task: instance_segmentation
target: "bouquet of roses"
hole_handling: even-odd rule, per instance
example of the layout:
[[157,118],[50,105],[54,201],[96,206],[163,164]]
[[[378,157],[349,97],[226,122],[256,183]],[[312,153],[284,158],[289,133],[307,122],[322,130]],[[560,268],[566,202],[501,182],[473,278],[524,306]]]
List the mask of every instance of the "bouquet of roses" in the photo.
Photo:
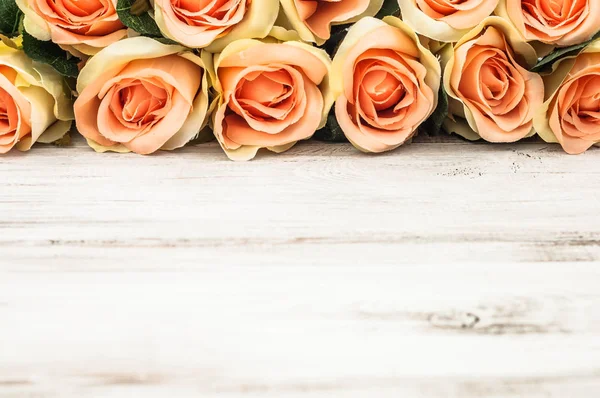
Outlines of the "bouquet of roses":
[[0,154],[14,147],[26,151],[35,142],[55,142],[71,131],[81,133],[94,150],[147,154],[216,139],[230,159],[251,160],[261,147],[279,153],[310,137],[333,141],[346,140],[363,152],[386,152],[407,143],[419,131],[435,135],[442,130],[474,141],[513,142],[537,134],[548,142],[559,142],[567,153],[582,153],[600,140],[600,0],[136,0],[0,0]]

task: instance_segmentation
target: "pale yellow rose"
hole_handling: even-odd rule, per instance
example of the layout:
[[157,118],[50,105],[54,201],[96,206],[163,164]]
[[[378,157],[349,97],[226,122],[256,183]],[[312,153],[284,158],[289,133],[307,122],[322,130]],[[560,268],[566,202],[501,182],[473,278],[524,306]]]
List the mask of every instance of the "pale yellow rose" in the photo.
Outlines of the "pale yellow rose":
[[24,14],[24,26],[27,32],[39,40],[48,41],[50,40],[78,56],[82,54],[91,55],[110,44],[127,36],[127,29],[120,21],[116,12],[117,0],[66,0],[62,1],[48,0],[16,0],[17,4]]
[[483,139],[490,142],[513,142],[534,134],[533,123],[534,112],[543,104],[544,87],[541,77],[537,74],[528,70],[537,62],[536,52],[507,21],[499,17],[488,17],[453,46],[446,47],[441,53],[444,70],[444,88],[449,97],[449,115],[444,124],[445,129],[471,140]]
[[279,0],[218,0],[206,1],[184,0],[154,0],[154,13],[155,19],[163,35],[190,48],[205,48],[211,52],[219,52],[228,44],[238,39],[251,38],[263,38],[268,35],[276,20],[279,9]]
[[386,17],[382,20],[371,18],[363,18],[351,27],[347,35],[339,47],[334,58],[330,80],[333,96],[336,101],[335,112],[336,118],[345,135],[356,148],[365,152],[381,152],[391,150],[403,144],[413,136],[419,127],[432,113],[436,109],[441,76],[441,70],[439,62],[429,50],[422,46],[415,32],[398,18]]
[[462,1],[446,0],[398,0],[402,14],[403,21],[405,22],[418,33],[429,38],[445,42],[456,42],[470,30],[476,26],[485,18],[491,15],[496,7],[499,0],[466,0]]
[[551,74],[543,76],[546,89],[546,100],[534,117],[534,124],[539,136],[547,142],[558,142],[568,154],[580,154],[592,146],[600,144],[600,40],[596,40],[585,48],[578,56],[565,58],[554,64]]
[[374,16],[382,8],[383,0],[281,0],[281,4],[283,12],[280,19],[281,23],[287,27],[296,30],[304,41],[317,43],[319,45],[323,44],[330,36],[332,25],[346,24],[357,21],[366,16]]
[[[279,153],[291,148],[297,141],[310,138],[318,128],[323,127],[333,101],[328,93],[328,76],[331,60],[325,51],[297,41],[279,41],[269,37],[265,40],[255,40],[247,39],[235,41],[226,47],[223,52],[214,56],[214,68],[211,73],[217,95],[213,122],[214,134],[228,157],[233,160],[248,160],[254,158],[261,147]],[[270,33],[281,40],[298,37],[279,28]]]
[[600,28],[600,1],[596,0],[500,0],[496,13],[511,22],[528,41],[536,41],[555,46],[568,46],[581,43],[591,38]]
[[12,40],[0,35],[0,155],[15,147],[20,150],[29,150],[34,142],[50,143],[60,139],[70,128],[73,120],[72,103],[66,92],[63,78],[53,69],[47,65],[37,63],[28,58],[19,47],[20,39]]
[[[75,103],[75,117],[78,130],[86,139],[93,149],[100,152],[108,151],[125,152],[131,151],[142,154],[148,154],[160,149],[170,150],[181,147],[195,137],[207,123],[208,105],[208,76],[205,60],[179,45],[166,45],[148,37],[135,37],[122,40],[107,47],[91,58],[80,72],[77,83],[78,97]],[[204,57],[210,62],[210,57]]]

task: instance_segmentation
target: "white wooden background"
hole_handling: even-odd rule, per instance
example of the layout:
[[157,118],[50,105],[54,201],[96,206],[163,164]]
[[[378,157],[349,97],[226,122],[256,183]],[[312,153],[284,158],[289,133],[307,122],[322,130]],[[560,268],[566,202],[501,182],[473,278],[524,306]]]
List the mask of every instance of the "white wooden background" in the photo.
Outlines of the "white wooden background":
[[230,163],[214,144],[148,156],[92,153],[80,140],[71,148],[36,147],[28,154],[11,153],[0,161],[0,398],[240,397],[499,398],[596,398],[600,396],[600,267],[594,261],[600,259],[600,149],[578,156],[564,155],[558,147],[535,142],[493,146],[443,139],[422,141],[382,156],[363,155],[344,144],[303,143],[282,155],[264,154],[251,163]]

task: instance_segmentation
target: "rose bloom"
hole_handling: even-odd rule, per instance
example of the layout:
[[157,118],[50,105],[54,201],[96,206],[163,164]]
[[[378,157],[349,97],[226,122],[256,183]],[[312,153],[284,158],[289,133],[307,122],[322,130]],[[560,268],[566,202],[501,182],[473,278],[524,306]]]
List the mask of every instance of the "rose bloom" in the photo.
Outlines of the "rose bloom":
[[128,31],[119,20],[115,8],[117,0],[66,0],[62,1],[48,0],[16,0],[17,4],[24,14],[24,26],[28,33],[40,40],[51,41],[62,46],[68,50],[73,49],[75,54],[82,53],[88,55],[94,54],[102,48],[126,36]]
[[70,128],[73,120],[72,103],[65,91],[62,77],[51,67],[33,62],[18,46],[19,39],[12,41],[0,34],[0,154],[4,154],[14,147],[20,150],[28,150],[36,142],[51,143],[61,138]]
[[260,147],[279,153],[291,148],[297,141],[310,138],[318,128],[323,127],[332,102],[327,90],[327,77],[330,66],[329,56],[322,50],[297,41],[283,42],[267,42],[247,39],[234,42],[225,48],[222,53],[215,55],[213,83],[218,95],[216,101],[218,102],[213,122],[215,136],[229,158],[233,160],[248,160],[254,158]]
[[537,114],[534,121],[537,132],[546,142],[558,142],[568,154],[578,154],[585,151],[593,145],[600,143],[600,41],[597,40],[591,44],[580,54],[575,58],[562,59],[553,69],[552,73],[544,77],[548,91],[546,101]]
[[320,45],[324,43],[330,36],[332,25],[344,24],[357,21],[365,16],[374,16],[382,8],[383,0],[281,0],[281,4],[287,20],[285,24],[298,32],[302,40],[310,42],[315,42]]
[[89,60],[81,71],[77,83],[78,96],[74,108],[78,131],[86,138],[90,146],[97,151],[134,152],[147,155],[159,149],[171,150],[183,146],[198,134],[207,122],[208,96],[208,77],[204,67],[204,61],[198,56],[177,45],[165,45],[148,37],[136,37],[122,40],[105,48]]
[[169,38],[191,48],[204,48],[208,46],[207,50],[213,52],[219,52],[228,44],[235,40],[245,38],[262,38],[267,36],[275,22],[279,9],[279,0],[214,0],[210,1],[178,0],[154,0],[155,19],[162,33]]
[[459,1],[451,0],[398,0],[401,10],[403,21],[405,22],[418,33],[432,39],[447,42],[456,42],[471,29],[476,26],[485,18],[491,15],[497,5],[499,0],[463,0]]
[[596,0],[500,0],[499,5],[496,11],[498,15],[511,21],[514,25],[528,41],[536,40],[548,44],[559,46],[568,46],[581,43],[591,38],[600,29],[600,2]]
[[353,25],[339,48],[333,60],[331,79],[331,89],[336,100],[335,111],[336,118],[345,135],[354,146],[363,152],[381,152],[397,148],[413,136],[419,125],[431,115],[437,105],[441,74],[439,62],[433,54],[422,46],[413,30],[396,17],[387,17],[382,20],[371,18],[365,18]]
[[538,74],[528,71],[537,61],[537,56],[535,51],[508,22],[498,17],[489,17],[446,52],[442,53],[442,62],[446,64],[444,72],[444,86],[449,98],[449,118],[443,123],[447,130],[472,140],[482,138],[490,142],[513,142],[534,134],[533,125],[533,113],[543,104],[544,88],[543,81]]

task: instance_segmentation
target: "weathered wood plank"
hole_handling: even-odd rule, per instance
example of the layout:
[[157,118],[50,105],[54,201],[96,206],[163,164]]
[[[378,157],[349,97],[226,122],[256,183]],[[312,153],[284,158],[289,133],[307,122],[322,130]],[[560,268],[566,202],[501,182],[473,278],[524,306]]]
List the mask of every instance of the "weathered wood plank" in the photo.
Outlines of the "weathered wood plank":
[[366,397],[537,397],[596,397],[600,386],[600,269],[589,264],[547,264],[447,265],[347,267],[319,266],[197,267],[195,272],[120,272],[6,273],[0,277],[0,397],[184,397]]
[[592,262],[600,257],[599,149],[578,157],[564,155],[559,148],[537,142],[495,146],[443,140],[424,140],[386,155],[362,155],[347,145],[303,143],[284,155],[264,155],[249,163],[230,163],[214,144],[149,157],[94,153],[77,140],[72,148],[37,147],[29,154],[12,154],[1,159],[0,224],[0,398],[245,397],[334,397],[480,398],[597,397],[600,385],[600,269]]
[[72,148],[37,147],[29,155],[13,154],[1,160],[0,175],[4,187],[0,193],[0,244],[2,269],[24,270],[120,267],[122,261],[136,269],[169,269],[175,265],[192,269],[200,263],[239,264],[291,263],[382,264],[419,261],[590,261],[600,259],[600,192],[595,182],[600,175],[599,149],[591,150],[582,156],[567,156],[559,147],[535,142],[510,145],[484,145],[455,140],[452,144],[424,143],[410,145],[388,154],[372,156],[359,153],[347,144],[303,143],[282,155],[265,154],[250,163],[229,162],[215,143],[152,156],[96,154],[79,142]]

